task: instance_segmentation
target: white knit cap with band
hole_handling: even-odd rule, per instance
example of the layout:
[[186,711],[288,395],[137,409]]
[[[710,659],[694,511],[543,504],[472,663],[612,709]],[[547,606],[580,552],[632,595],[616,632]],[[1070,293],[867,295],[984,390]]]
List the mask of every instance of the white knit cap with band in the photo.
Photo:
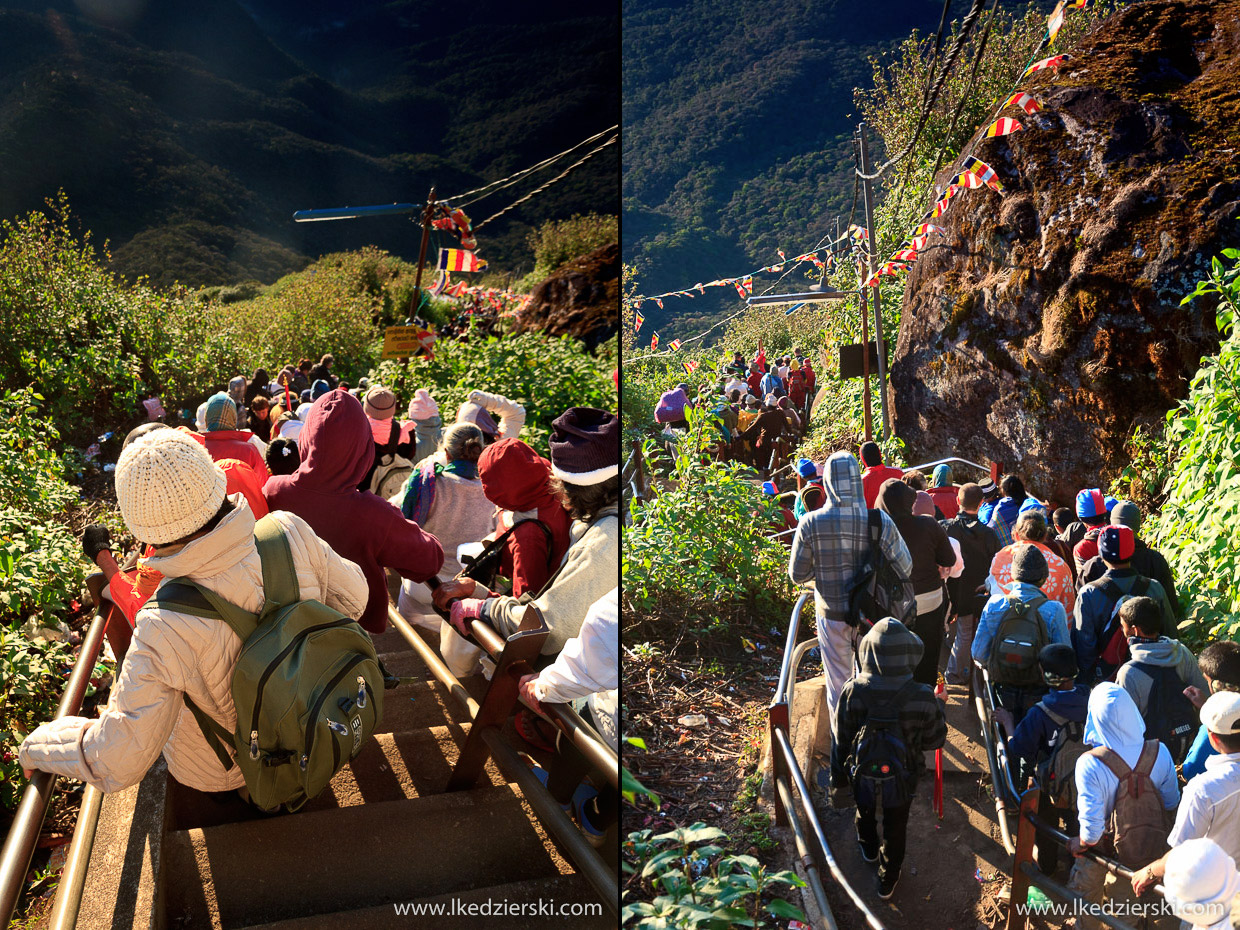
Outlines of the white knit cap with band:
[[200,529],[218,512],[225,496],[226,476],[199,442],[179,430],[163,429],[142,435],[122,451],[115,472],[116,493],[123,519],[130,530],[139,540],[156,545],[165,544],[188,536]]

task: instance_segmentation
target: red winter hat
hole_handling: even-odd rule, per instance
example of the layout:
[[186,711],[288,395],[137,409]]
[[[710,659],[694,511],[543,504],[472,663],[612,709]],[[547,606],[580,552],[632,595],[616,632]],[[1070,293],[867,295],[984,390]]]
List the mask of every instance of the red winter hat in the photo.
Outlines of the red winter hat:
[[1129,561],[1135,552],[1135,537],[1131,528],[1121,525],[1113,525],[1105,528],[1098,538],[1099,553],[1104,561],[1113,564],[1117,564]]

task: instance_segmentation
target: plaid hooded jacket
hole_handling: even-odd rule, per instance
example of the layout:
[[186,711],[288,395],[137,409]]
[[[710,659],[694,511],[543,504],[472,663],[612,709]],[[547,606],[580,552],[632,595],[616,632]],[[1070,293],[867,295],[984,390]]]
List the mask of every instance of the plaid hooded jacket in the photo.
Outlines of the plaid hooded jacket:
[[[821,509],[809,513],[800,520],[792,544],[789,571],[791,579],[798,585],[813,581],[817,617],[846,623],[848,607],[848,586],[863,566],[869,551],[868,513],[864,500],[860,467],[852,453],[837,452],[828,459],[823,474],[828,499]],[[909,578],[912,566],[911,555],[893,521],[885,514],[881,514],[882,529],[880,544],[884,557],[891,562],[902,577]],[[905,584],[906,595],[910,604],[913,598],[911,584]]]

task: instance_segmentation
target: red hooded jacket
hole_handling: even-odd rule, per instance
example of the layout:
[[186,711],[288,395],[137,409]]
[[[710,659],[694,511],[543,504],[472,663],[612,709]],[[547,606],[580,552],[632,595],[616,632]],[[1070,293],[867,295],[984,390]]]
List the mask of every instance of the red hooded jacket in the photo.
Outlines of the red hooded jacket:
[[505,545],[502,570],[513,582],[513,597],[520,597],[526,590],[537,595],[562,560],[569,544],[570,519],[568,513],[551,491],[549,483],[552,474],[550,464],[525,443],[514,439],[503,439],[485,448],[478,462],[478,472],[486,497],[501,508],[515,513],[532,512],[551,530],[552,549],[549,556],[546,533],[531,523],[518,527]]
[[297,440],[302,463],[293,475],[272,477],[262,489],[271,509],[290,511],[302,517],[320,537],[340,555],[358,564],[367,579],[370,597],[359,623],[371,633],[382,633],[386,627],[388,595],[385,566],[416,583],[432,578],[442,567],[443,555],[439,541],[402,516],[399,510],[375,494],[356,490],[373,459],[374,444],[369,424],[360,402],[349,393],[334,391],[316,401]]
[[214,461],[218,462],[224,459],[236,459],[253,468],[261,481],[265,483],[269,475],[263,456],[249,440],[253,435],[249,430],[216,430],[202,434],[205,446]]

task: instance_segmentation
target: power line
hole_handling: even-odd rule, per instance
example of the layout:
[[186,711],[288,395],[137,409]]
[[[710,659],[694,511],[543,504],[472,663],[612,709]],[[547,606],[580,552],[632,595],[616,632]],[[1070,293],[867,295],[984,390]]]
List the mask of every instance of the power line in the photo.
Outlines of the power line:
[[[560,153],[502,179],[484,185],[473,190],[439,200],[438,203],[457,202],[456,206],[463,207],[482,199],[490,194],[510,186],[530,174],[562,158],[618,129],[618,124],[579,142],[570,148]],[[480,195],[468,201],[461,202],[464,198],[471,197],[476,194]]]
[[478,230],[488,223],[530,199],[565,177],[572,171],[596,154],[617,141],[618,136],[614,136],[606,142],[599,146],[571,165],[561,173],[506,207],[482,221],[473,225],[473,230]]
[[948,75],[985,5],[985,0],[974,0],[972,7],[961,24],[961,30],[951,48],[930,94],[930,98],[927,105],[923,107],[913,138],[901,152],[890,158],[871,173],[861,175],[864,180],[875,180],[880,178],[893,166],[906,157],[914,150],[930,114],[945,83]]

